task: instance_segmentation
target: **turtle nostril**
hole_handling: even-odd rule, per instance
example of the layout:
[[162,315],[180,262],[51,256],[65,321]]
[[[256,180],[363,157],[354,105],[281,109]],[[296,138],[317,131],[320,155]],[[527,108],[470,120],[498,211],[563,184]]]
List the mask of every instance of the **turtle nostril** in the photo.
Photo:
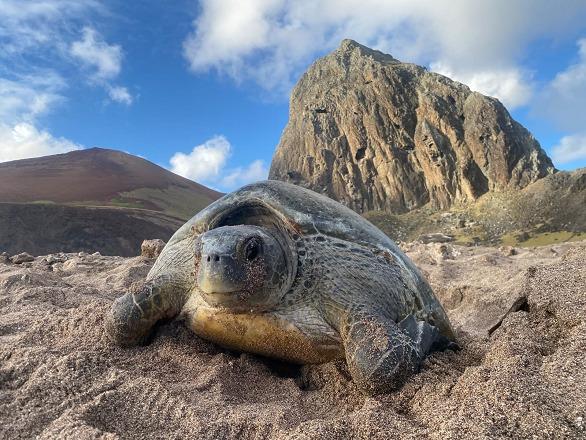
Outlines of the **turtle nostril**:
[[204,257],[206,262],[218,262],[221,260],[221,256],[216,254],[209,254]]

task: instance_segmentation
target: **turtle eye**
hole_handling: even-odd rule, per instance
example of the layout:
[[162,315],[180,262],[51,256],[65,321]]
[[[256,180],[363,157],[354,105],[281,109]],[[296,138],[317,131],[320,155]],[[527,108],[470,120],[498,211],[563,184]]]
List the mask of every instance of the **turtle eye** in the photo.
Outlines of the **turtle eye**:
[[252,261],[256,259],[259,255],[261,250],[261,245],[259,241],[255,238],[251,238],[246,244],[245,249],[245,257],[247,261]]

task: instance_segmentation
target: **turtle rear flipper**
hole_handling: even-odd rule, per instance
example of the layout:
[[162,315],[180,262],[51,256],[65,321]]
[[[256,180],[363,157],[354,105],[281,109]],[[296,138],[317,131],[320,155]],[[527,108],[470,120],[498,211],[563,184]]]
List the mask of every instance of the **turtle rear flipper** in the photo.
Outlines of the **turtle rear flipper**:
[[115,300],[106,319],[105,326],[107,334],[114,343],[121,346],[131,346],[138,345],[146,341],[156,323],[161,320],[172,318],[178,315],[182,306],[173,295],[168,292],[168,286],[160,279],[145,283],[132,289],[123,296]]
[[347,363],[353,379],[362,390],[371,395],[388,392],[399,388],[410,375],[418,371],[423,360],[428,352],[436,350],[436,346],[442,345],[442,337],[439,332],[438,328],[424,321],[417,321],[413,315],[409,315],[398,324],[386,318],[373,314],[360,313],[349,318],[343,327],[341,333],[345,347]]

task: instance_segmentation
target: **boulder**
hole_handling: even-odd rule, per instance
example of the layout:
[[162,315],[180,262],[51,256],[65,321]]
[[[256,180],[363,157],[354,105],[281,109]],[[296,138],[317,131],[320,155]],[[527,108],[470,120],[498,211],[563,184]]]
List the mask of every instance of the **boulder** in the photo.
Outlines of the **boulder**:
[[11,257],[10,260],[13,264],[20,264],[34,261],[35,259],[36,258],[26,252],[25,252],[18,254]]
[[141,256],[147,258],[154,259],[158,257],[166,244],[163,240],[159,239],[154,239],[150,240],[143,240],[141,247]]

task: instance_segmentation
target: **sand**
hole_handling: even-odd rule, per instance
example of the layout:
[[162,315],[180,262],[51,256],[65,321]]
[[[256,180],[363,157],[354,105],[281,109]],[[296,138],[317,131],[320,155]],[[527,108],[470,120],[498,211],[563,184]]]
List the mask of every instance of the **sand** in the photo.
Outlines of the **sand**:
[[419,439],[586,438],[586,242],[520,251],[518,255],[510,255],[510,249],[412,244],[403,246],[431,281],[455,326],[462,351],[437,353],[427,359],[420,373],[412,377],[399,392],[366,399],[353,385],[343,362],[311,367],[299,367],[227,351],[200,339],[176,321],[160,325],[148,346],[124,350],[110,345],[103,331],[104,316],[113,300],[148,272],[152,259],[69,254],[51,257],[67,261],[48,264],[45,257],[20,265],[0,263],[0,438],[73,438],[77,439],[158,438],[227,438],[364,439],[415,438]]

